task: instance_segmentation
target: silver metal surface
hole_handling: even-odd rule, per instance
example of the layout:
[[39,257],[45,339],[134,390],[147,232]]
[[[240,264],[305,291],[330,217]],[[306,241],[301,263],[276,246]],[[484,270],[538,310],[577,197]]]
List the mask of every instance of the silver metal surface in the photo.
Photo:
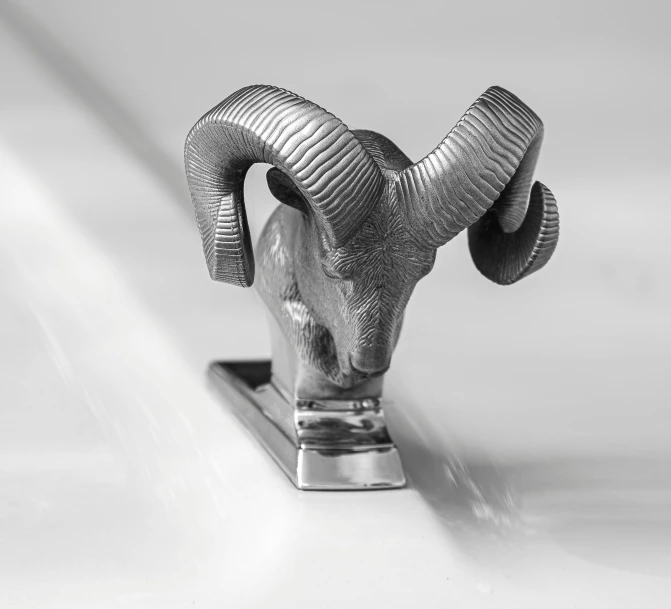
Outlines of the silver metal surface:
[[399,488],[405,486],[405,478],[399,455],[388,434],[381,402],[377,399],[327,400],[290,400],[272,384],[270,361],[253,362],[217,362],[210,365],[209,376],[213,388],[224,397],[225,401],[252,432],[297,488],[305,490],[362,490]]
[[[293,400],[380,398],[383,378],[390,366],[392,353],[399,339],[405,309],[418,281],[432,271],[437,249],[468,228],[471,258],[484,276],[501,285],[512,284],[545,266],[555,249],[559,233],[558,205],[548,187],[532,180],[542,141],[543,125],[537,115],[514,95],[499,87],[490,87],[469,109],[433,152],[415,164],[387,138],[373,131],[349,130],[340,120],[317,105],[283,89],[259,84],[238,90],[203,116],[190,131],[185,144],[185,167],[211,278],[243,287],[253,285],[255,266],[244,201],[244,178],[250,166],[261,161],[275,166],[267,172],[268,187],[281,203],[265,225],[256,250],[259,270],[258,290],[270,313],[275,386]],[[337,432],[321,429],[322,440]]]

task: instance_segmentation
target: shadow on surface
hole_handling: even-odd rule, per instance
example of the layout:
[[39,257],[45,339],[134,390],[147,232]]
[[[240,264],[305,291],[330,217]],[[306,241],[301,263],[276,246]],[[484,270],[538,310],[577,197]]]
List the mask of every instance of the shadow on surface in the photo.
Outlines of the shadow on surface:
[[451,445],[447,432],[437,429],[401,392],[393,391],[396,404],[387,408],[392,434],[399,448],[410,485],[418,491],[465,553],[478,559],[499,560],[502,550],[509,560],[524,560],[525,548],[533,543],[552,544],[591,563],[621,570],[665,577],[671,575],[671,478],[668,459],[663,456],[613,454],[609,455],[533,455],[528,457],[496,461],[482,453],[467,451],[462,455]]

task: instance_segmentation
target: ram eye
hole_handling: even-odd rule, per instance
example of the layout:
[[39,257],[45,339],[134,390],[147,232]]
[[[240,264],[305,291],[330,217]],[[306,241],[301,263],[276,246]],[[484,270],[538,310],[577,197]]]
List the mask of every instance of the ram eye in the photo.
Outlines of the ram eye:
[[352,278],[349,272],[345,270],[345,272],[337,270],[331,265],[327,262],[322,262],[321,264],[323,272],[328,278],[339,281],[348,281]]
[[337,280],[341,280],[344,278],[331,267],[326,264],[322,263],[322,269],[325,275],[331,279]]

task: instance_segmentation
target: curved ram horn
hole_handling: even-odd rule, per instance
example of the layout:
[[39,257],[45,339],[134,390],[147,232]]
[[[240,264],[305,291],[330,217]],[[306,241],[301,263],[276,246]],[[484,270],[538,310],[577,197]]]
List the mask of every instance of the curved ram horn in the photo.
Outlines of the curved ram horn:
[[468,229],[469,239],[469,247],[473,261],[480,272],[490,280],[501,285],[509,285],[542,268],[550,259],[556,247],[559,233],[559,217],[555,198],[547,187],[536,181],[531,190],[530,203],[520,227],[515,232],[506,232],[502,229],[501,215],[497,216],[493,208],[480,221]]
[[[418,226],[418,238],[435,248],[443,245],[464,229],[473,226],[492,207],[487,217],[470,231],[471,251],[477,266],[487,277],[499,283],[511,283],[535,270],[547,262],[558,239],[558,218],[555,199],[547,188],[537,183],[530,198],[533,174],[542,143],[543,125],[538,116],[514,95],[499,87],[491,87],[473,104],[439,146],[421,161],[399,173],[397,185],[399,197],[404,203],[412,226]],[[504,250],[509,259],[502,263],[498,257]]]
[[341,121],[318,106],[290,92],[272,86],[256,85],[239,90],[203,116],[190,131],[185,143],[185,162],[187,177],[210,274],[214,279],[246,287],[252,285],[254,278],[254,261],[247,223],[243,195],[244,178],[250,166],[258,162],[270,163],[287,174],[307,199],[317,221],[335,248],[346,243],[374,205],[384,188],[381,172],[369,154]]

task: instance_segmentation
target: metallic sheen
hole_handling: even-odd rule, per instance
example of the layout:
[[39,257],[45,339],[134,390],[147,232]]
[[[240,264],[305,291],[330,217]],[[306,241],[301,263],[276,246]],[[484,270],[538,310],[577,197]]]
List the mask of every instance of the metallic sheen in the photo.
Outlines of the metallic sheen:
[[270,361],[213,363],[208,374],[213,388],[233,404],[236,413],[300,490],[351,490],[397,488],[405,486],[405,478],[398,453],[388,434],[380,399],[328,400],[290,400],[272,384]]
[[[404,311],[417,282],[432,270],[437,249],[467,228],[473,261],[482,275],[501,285],[511,284],[542,268],[549,261],[558,241],[559,222],[555,198],[546,186],[532,180],[543,137],[543,124],[536,114],[514,95],[499,87],[490,87],[466,112],[457,124],[430,154],[415,164],[387,138],[372,131],[349,130],[340,120],[313,103],[277,87],[259,85],[242,88],[204,115],[187,135],[184,163],[211,278],[248,288],[255,279],[255,264],[247,224],[243,191],[245,173],[256,161],[275,165],[266,174],[270,190],[280,202],[263,230],[256,253],[259,270],[257,287],[270,313],[273,353],[272,376],[264,389],[250,390],[236,368],[218,368],[217,385],[229,383],[237,387],[235,401],[265,414],[299,454],[315,439],[354,447],[361,438],[358,415],[329,415],[329,424],[301,410],[302,401],[378,400],[401,329]],[[295,470],[261,432],[262,441],[300,488],[305,487]],[[366,428],[386,432],[381,416],[365,418]],[[388,483],[383,474],[381,481],[357,479],[365,488]],[[318,488],[339,487],[342,481],[319,480]],[[376,452],[370,433],[363,445]],[[268,414],[278,409],[286,411],[279,419]]]

